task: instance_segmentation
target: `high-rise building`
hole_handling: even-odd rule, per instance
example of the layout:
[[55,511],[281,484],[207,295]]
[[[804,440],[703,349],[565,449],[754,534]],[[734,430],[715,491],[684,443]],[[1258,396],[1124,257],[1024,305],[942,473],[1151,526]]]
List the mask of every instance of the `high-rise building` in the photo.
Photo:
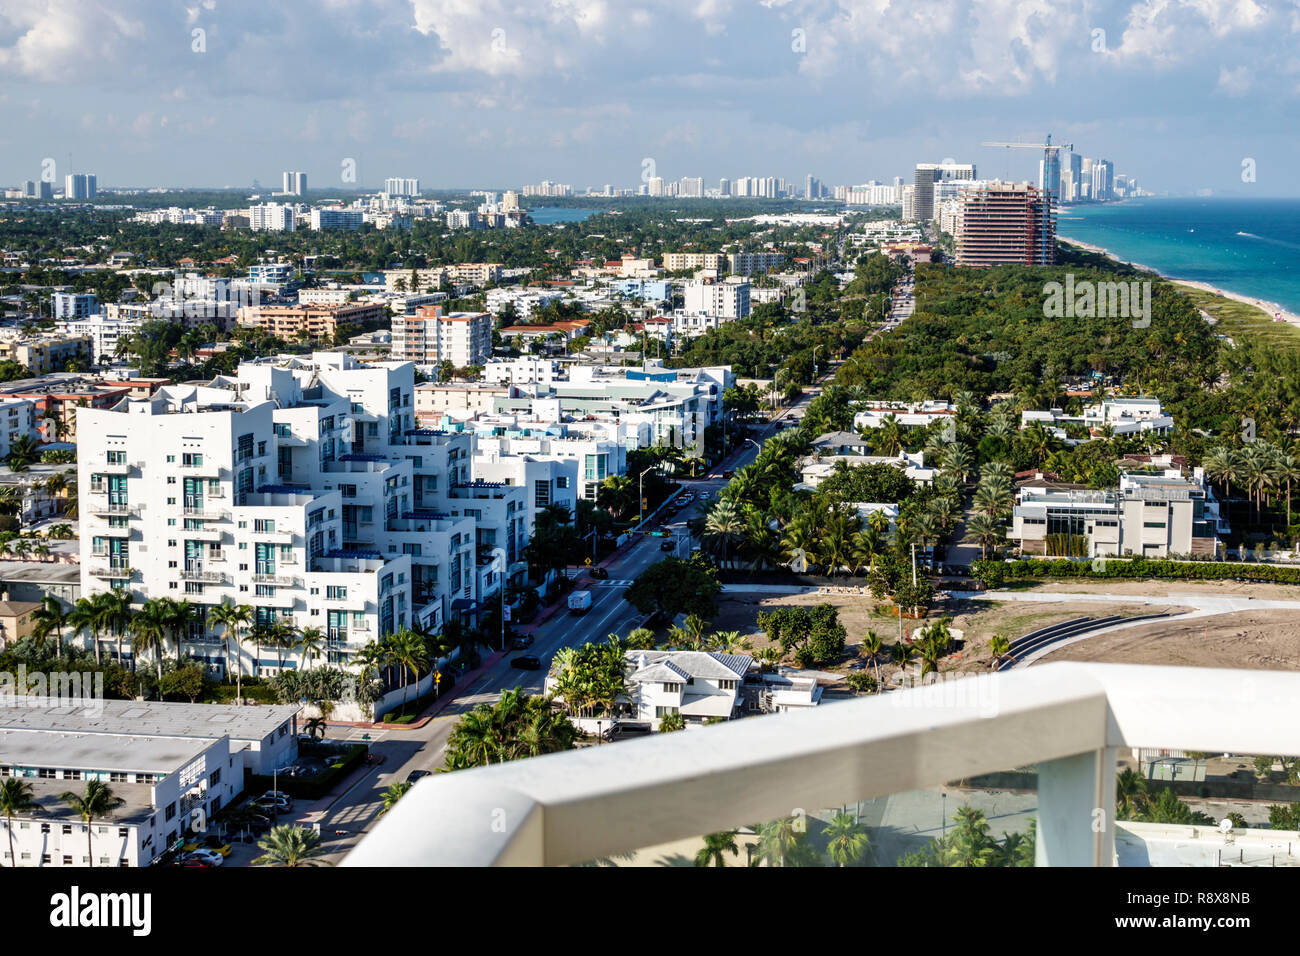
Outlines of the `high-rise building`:
[[682,197],[693,198],[702,198],[704,193],[703,179],[699,177],[685,177],[680,180],[678,195]]
[[38,194],[36,181],[28,180],[24,182],[23,191],[23,196],[26,198],[36,198]]
[[922,163],[915,167],[913,194],[913,214],[910,218],[920,222],[934,219],[934,184],[939,181],[956,180],[974,180],[976,176],[975,164],[941,163]]
[[296,223],[295,209],[292,205],[271,202],[251,206],[248,211],[249,219],[249,226],[252,231],[266,231],[289,232],[295,231]]
[[1092,199],[1099,201],[1104,201],[1113,198],[1113,166],[1109,160],[1102,159],[1094,162],[1092,168]]
[[411,361],[419,365],[432,366],[448,360],[458,368],[484,365],[491,356],[492,314],[488,312],[444,312],[441,306],[417,306],[414,314],[395,316],[392,321],[392,359],[396,361]]
[[295,171],[285,171],[283,174],[283,193],[288,195],[303,196],[307,191],[307,176],[305,172]]
[[95,198],[97,191],[97,182],[95,174],[74,174],[65,176],[64,198],[77,200]]
[[1055,202],[1059,204],[1061,197],[1061,167],[1059,151],[1054,149],[1045,151],[1045,157],[1039,161],[1039,188],[1051,194]]
[[729,179],[724,177],[719,180],[719,196],[728,197],[732,195],[731,188],[731,183]]
[[957,265],[962,266],[991,266],[1003,264],[1050,265],[1055,262],[1055,214],[1051,194],[1026,184],[991,183],[964,191],[957,231]]
[[648,191],[648,195],[653,196],[665,196],[665,183],[663,177],[655,176],[647,179]]
[[362,226],[364,219],[364,213],[361,209],[319,208],[311,211],[311,230],[316,231],[345,230],[358,230]]
[[420,193],[419,178],[387,178],[385,182],[384,193],[390,196],[418,197]]

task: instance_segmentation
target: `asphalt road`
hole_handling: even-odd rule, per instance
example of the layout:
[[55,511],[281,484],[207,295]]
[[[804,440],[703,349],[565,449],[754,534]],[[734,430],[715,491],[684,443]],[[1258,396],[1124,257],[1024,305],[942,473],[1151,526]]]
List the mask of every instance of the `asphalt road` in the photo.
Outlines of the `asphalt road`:
[[[644,618],[624,597],[625,590],[645,569],[665,556],[661,544],[676,537],[679,557],[690,555],[688,523],[702,512],[707,503],[727,482],[722,471],[738,469],[753,461],[759,451],[755,444],[746,441],[709,475],[699,480],[681,482],[684,489],[697,495],[693,505],[659,523],[673,538],[642,536],[607,564],[608,580],[592,580],[580,574],[575,586],[593,592],[593,605],[587,613],[579,616],[560,610],[535,631],[533,645],[525,652],[541,659],[541,669],[534,671],[515,669],[509,662],[520,654],[509,654],[478,676],[424,727],[411,730],[357,730],[340,734],[340,728],[331,728],[330,738],[361,739],[363,734],[369,734],[372,753],[382,756],[384,761],[362,778],[328,810],[320,821],[323,843],[341,857],[375,821],[382,807],[383,793],[393,783],[404,781],[413,770],[435,771],[443,765],[446,742],[460,715],[483,703],[493,703],[504,689],[519,687],[540,694],[549,662],[557,650],[599,640],[611,633],[626,634]],[[783,420],[801,416],[822,389],[811,386],[798,401],[755,430],[759,444],[777,433]]]

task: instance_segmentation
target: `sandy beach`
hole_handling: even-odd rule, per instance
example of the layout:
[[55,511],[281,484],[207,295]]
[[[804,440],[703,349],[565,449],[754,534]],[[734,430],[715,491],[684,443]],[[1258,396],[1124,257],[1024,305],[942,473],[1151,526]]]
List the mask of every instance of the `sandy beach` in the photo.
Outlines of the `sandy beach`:
[[1188,280],[1165,274],[1143,264],[1125,261],[1108,249],[1087,243],[1057,236],[1060,242],[1098,254],[1103,255],[1115,261],[1158,275],[1167,280],[1242,303],[1259,309],[1275,319],[1287,322],[1300,329],[1300,315],[1288,311],[1278,303],[1226,290],[1201,281]]

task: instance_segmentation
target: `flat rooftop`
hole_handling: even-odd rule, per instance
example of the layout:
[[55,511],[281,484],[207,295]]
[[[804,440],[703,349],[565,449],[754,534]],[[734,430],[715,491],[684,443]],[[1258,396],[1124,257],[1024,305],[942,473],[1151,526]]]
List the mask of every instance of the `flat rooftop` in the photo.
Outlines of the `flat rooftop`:
[[174,702],[105,700],[92,706],[82,706],[50,698],[48,706],[0,707],[0,730],[64,731],[74,733],[214,739],[226,735],[237,740],[261,740],[300,711],[298,704],[242,706]]
[[[0,765],[45,768],[170,774],[177,771],[209,746],[218,735],[210,735],[206,739],[118,734],[91,734],[59,731],[0,729]],[[63,781],[65,790],[81,789],[74,781]]]
[[[85,781],[33,778],[24,778],[24,782],[32,785],[32,799],[39,805],[39,809],[31,813],[15,815],[17,819],[54,820],[78,824],[82,822],[80,817],[60,796],[63,792],[71,791],[81,793],[84,789]],[[152,802],[152,786],[148,784],[130,783],[112,783],[111,787],[113,794],[125,800],[125,804],[114,811],[106,819],[97,819],[92,826],[133,825],[144,825],[155,812]],[[83,845],[85,831],[81,831]]]

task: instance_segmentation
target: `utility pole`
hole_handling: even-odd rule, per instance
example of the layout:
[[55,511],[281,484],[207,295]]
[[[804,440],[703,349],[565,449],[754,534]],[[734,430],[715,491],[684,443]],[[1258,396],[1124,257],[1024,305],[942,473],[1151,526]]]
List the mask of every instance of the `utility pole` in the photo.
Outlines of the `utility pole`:
[[644,516],[644,509],[643,478],[645,474],[653,470],[656,466],[651,466],[640,473],[638,477],[638,501],[639,507],[638,530],[641,530]]

